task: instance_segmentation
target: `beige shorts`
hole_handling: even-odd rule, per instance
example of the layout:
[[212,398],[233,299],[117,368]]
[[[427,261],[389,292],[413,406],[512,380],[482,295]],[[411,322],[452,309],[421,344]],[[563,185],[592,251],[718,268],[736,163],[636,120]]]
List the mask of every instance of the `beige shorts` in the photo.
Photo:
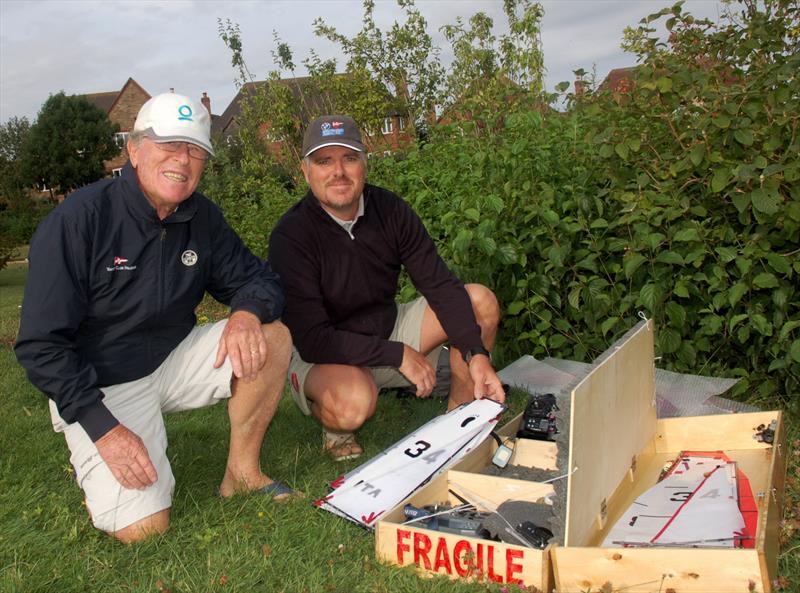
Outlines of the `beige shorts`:
[[[413,301],[398,305],[397,319],[389,340],[401,342],[419,351],[422,325],[427,302],[422,296]],[[303,360],[294,349],[289,368],[289,377],[293,399],[304,414],[311,415],[310,403],[305,394],[303,389],[306,377],[314,365]],[[385,366],[381,367],[369,367],[378,389],[410,387],[411,383],[394,367]],[[427,357],[435,369],[436,368],[441,346],[431,350]]]
[[153,373],[139,380],[102,388],[104,395],[103,402],[118,420],[142,439],[158,474],[157,482],[144,490],[126,489],[119,484],[99,455],[94,444],[78,423],[66,424],[59,415],[54,403],[50,402],[51,416],[54,430],[64,433],[71,455],[70,460],[75,470],[77,483],[84,490],[86,504],[96,528],[108,532],[114,532],[157,512],[171,507],[175,480],[166,454],[167,440],[162,414],[207,406],[231,396],[232,369],[228,358],[218,370],[213,368],[219,340],[227,319],[213,324],[195,327],[191,332]]

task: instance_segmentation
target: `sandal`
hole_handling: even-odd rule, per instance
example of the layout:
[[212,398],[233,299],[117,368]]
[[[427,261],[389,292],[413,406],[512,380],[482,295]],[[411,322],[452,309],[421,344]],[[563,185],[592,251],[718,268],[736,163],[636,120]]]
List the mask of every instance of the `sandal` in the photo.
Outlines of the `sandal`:
[[356,441],[353,433],[339,433],[327,430],[323,428],[323,450],[328,453],[334,461],[341,461],[355,459],[361,456],[363,452],[362,448]]

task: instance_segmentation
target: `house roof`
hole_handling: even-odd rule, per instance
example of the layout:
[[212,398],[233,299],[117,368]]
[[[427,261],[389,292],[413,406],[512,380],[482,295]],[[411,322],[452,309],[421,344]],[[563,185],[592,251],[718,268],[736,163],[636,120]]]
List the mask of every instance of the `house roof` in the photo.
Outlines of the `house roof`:
[[109,92],[91,93],[82,95],[88,102],[108,113],[116,100],[120,92],[118,91],[113,91]]
[[[327,112],[322,95],[310,83],[314,81],[313,77],[306,76],[293,78],[280,79],[276,82],[288,87],[294,98],[301,102],[301,120],[303,124],[310,122],[316,115]],[[237,94],[222,114],[215,121],[212,117],[212,135],[227,135],[237,128],[237,119],[241,115],[243,102],[254,95],[261,89],[267,85],[269,81],[263,80],[246,83],[241,88]],[[397,109],[391,109],[386,112],[386,116],[397,115],[403,115]],[[340,77],[345,77],[349,74],[340,73],[333,76]]]
[[[605,78],[598,88],[600,90],[610,89],[612,91],[619,91],[623,87],[627,86],[629,91],[630,83],[635,79],[635,73],[639,66],[631,66],[633,67],[618,68],[612,69]],[[627,85],[623,84],[623,81],[627,82]]]
[[[269,81],[263,80],[246,83],[241,88],[237,94],[225,110],[219,117],[217,121],[212,122],[212,134],[225,133],[236,128],[236,121],[242,113],[242,105],[245,100],[253,96],[267,85]],[[303,92],[308,82],[312,80],[311,77],[299,77],[287,79],[279,79],[277,82],[289,88],[294,98],[302,100],[302,116],[304,120],[310,119],[309,114],[321,106],[322,99],[318,93],[309,93]]]
[[111,112],[117,101],[124,93],[127,87],[135,85],[149,98],[150,94],[130,76],[119,91],[115,91],[103,92],[86,94],[82,95],[87,101],[105,111],[107,114]]

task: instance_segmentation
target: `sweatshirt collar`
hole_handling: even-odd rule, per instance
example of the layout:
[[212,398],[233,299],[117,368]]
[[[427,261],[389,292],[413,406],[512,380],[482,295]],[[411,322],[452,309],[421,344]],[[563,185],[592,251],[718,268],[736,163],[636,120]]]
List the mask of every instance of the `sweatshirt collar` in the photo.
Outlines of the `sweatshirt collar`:
[[352,226],[365,214],[366,208],[366,204],[369,200],[368,192],[370,186],[366,183],[359,199],[359,204],[356,216],[353,221],[344,221],[334,216],[322,207],[318,200],[309,188],[303,199],[307,206],[320,217],[331,222],[336,223],[339,227],[345,228],[345,224]]

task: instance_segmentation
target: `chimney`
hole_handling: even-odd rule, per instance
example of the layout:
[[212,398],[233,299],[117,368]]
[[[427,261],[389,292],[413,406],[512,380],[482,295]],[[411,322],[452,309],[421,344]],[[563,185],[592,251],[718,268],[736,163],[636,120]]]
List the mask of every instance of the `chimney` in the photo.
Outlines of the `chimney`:
[[205,106],[210,116],[211,114],[211,103],[210,99],[207,94],[207,92],[203,92],[202,94],[201,103]]
[[576,79],[574,84],[575,92],[575,97],[582,97],[585,92],[585,82],[580,77]]

